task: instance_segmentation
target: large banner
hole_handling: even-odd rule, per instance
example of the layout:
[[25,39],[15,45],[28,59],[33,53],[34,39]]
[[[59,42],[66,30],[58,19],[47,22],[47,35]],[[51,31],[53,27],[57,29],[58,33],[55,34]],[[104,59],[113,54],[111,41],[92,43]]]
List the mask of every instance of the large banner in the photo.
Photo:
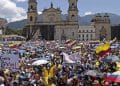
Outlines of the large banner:
[[4,69],[9,69],[14,72],[17,71],[19,71],[19,55],[17,54],[2,54],[1,56],[0,54],[0,58],[1,68]]

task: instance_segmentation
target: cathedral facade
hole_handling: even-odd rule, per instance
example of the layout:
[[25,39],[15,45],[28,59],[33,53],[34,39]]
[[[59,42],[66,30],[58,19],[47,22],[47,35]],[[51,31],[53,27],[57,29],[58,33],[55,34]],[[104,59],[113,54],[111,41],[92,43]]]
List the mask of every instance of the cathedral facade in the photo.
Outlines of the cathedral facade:
[[[51,3],[50,7],[48,9],[44,9],[42,12],[41,17],[38,16],[37,5],[37,1],[35,0],[28,0],[28,4],[27,21],[28,21],[26,26],[25,26],[23,34],[28,40],[31,39],[37,39],[54,40],[64,40],[69,39],[78,40],[80,35],[79,30],[80,32],[81,27],[78,22],[78,8],[77,6],[78,0],[68,0],[69,5],[68,12],[67,16],[65,17],[62,16],[60,8],[54,8],[53,4]],[[94,38],[95,39],[99,40],[100,39],[100,35],[103,35],[104,33],[104,37],[108,38],[106,39],[111,39],[110,34],[110,26],[109,28],[110,23],[107,15],[105,18],[105,21],[99,19],[100,17],[100,15],[98,19],[98,17],[95,17],[92,21],[91,25],[87,27],[88,28],[90,27],[91,29],[91,26],[95,28],[93,28],[94,33],[92,32],[93,35],[95,35]],[[84,27],[86,30],[86,27],[82,26],[82,30]],[[101,34],[100,32],[101,29]]]

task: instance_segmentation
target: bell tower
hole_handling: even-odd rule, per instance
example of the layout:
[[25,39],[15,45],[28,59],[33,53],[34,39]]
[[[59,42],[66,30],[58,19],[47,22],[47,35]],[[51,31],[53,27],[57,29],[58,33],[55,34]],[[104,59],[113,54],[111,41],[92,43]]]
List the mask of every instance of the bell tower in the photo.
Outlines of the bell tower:
[[68,20],[71,21],[78,21],[78,10],[77,6],[78,0],[68,0],[69,4],[68,13]]
[[37,14],[38,16],[37,11],[37,1],[35,0],[28,0],[28,10],[27,15],[28,23],[31,24],[35,23],[37,19]]

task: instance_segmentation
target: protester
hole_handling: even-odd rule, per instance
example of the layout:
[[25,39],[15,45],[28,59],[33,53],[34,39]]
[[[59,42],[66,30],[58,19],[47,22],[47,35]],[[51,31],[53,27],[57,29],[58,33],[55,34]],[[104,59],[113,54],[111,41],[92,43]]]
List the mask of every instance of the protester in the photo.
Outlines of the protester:
[[[25,43],[18,46],[12,47],[7,46],[3,44],[1,54],[1,62],[0,81],[0,86],[108,86],[117,84],[117,86],[120,82],[108,81],[107,76],[108,73],[113,73],[119,70],[120,68],[119,61],[120,63],[120,43],[118,42],[113,41],[115,40],[110,41],[110,45],[106,45],[109,46],[105,49],[106,46],[103,47],[106,51],[109,47],[111,50],[111,52],[105,53],[102,57],[97,54],[96,52],[96,48],[103,45],[100,44],[105,43],[106,42],[88,41],[83,42],[74,40],[62,41],[63,42],[57,41],[38,41],[34,40],[36,41],[29,41]],[[9,68],[14,65],[10,65],[8,69],[5,68],[5,65],[1,65],[5,63],[5,58],[3,61],[2,57],[5,55],[11,54],[10,55],[16,54],[14,55],[19,55],[19,68],[15,70]],[[43,60],[42,61],[41,63],[32,64],[39,60]],[[98,51],[97,50],[98,53],[102,51],[103,50],[97,49]],[[110,58],[112,56],[113,60],[106,59],[106,58]],[[15,62],[15,58],[11,57]]]

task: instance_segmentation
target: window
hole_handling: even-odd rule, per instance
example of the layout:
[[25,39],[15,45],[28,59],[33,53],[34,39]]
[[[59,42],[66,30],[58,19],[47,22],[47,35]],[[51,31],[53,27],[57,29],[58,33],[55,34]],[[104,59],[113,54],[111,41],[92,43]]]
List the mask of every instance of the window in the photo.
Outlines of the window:
[[91,40],[93,40],[93,35],[91,33]]
[[82,36],[84,39],[84,34]]
[[72,8],[76,7],[75,6],[73,2],[72,4]]
[[79,35],[79,38],[81,38],[81,35]]
[[72,15],[73,18],[75,15]]
[[31,4],[30,8],[33,9],[33,6]]
[[86,34],[87,39],[88,38],[88,34]]
[[72,3],[72,6],[74,6],[74,3]]
[[74,32],[72,32],[72,36],[74,36]]
[[93,30],[90,31],[93,32]]
[[81,33],[81,30],[79,30],[79,33]]
[[30,16],[30,21],[33,21],[33,18],[34,17]]
[[82,40],[84,41],[84,37]]
[[71,15],[72,20],[75,16],[76,15]]
[[84,29],[83,32],[85,32]]
[[91,37],[92,39],[92,35],[91,33]]

